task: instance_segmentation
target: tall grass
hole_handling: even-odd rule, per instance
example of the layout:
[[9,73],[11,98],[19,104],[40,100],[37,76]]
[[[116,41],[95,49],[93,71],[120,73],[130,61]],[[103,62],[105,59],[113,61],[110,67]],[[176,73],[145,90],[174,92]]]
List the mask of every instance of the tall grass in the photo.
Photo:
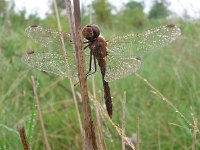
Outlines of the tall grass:
[[[166,47],[147,54],[143,61],[141,69],[138,73],[144,78],[175,106],[179,110],[177,112],[158,97],[146,83],[135,75],[110,83],[113,100],[113,122],[116,124],[121,124],[123,91],[126,91],[126,126],[125,134],[130,137],[136,133],[137,123],[137,117],[139,117],[140,145],[140,149],[189,149],[200,148],[199,135],[198,128],[194,129],[192,125],[199,125],[196,118],[200,118],[200,101],[199,97],[200,91],[200,74],[198,69],[200,65],[199,57],[200,55],[200,37],[198,33],[200,33],[200,22],[187,23],[179,21],[182,32],[182,36],[172,44]],[[76,112],[75,108],[70,91],[70,84],[68,80],[52,75],[47,74],[36,70],[30,70],[20,61],[20,57],[26,50],[30,41],[28,41],[23,33],[24,28],[20,27],[17,29],[8,29],[10,34],[0,41],[0,69],[0,83],[1,87],[0,94],[0,133],[0,149],[23,149],[16,128],[17,124],[25,124],[26,129],[30,128],[30,124],[29,120],[33,118],[33,103],[34,99],[30,77],[32,75],[36,77],[36,85],[43,113],[44,123],[46,127],[49,143],[53,149],[79,149],[82,147],[81,143],[82,139]],[[103,129],[104,137],[107,149],[121,149],[121,139],[116,131],[106,118],[103,122]],[[43,149],[43,141],[39,123],[35,117],[36,121],[32,121],[33,128],[30,146],[34,149]],[[101,78],[98,74],[95,78],[96,92],[96,99],[103,103]],[[110,34],[105,36],[108,37],[112,36],[108,29],[105,28],[104,33]],[[89,79],[89,91],[92,91],[92,84]],[[188,121],[187,121],[178,113],[179,111]],[[79,87],[75,87],[75,91],[79,91]],[[5,34],[1,29],[0,35]],[[82,102],[78,102],[80,108]],[[64,89],[62,85],[67,86]],[[192,126],[187,122],[191,122]],[[119,31],[112,31],[116,33]]]

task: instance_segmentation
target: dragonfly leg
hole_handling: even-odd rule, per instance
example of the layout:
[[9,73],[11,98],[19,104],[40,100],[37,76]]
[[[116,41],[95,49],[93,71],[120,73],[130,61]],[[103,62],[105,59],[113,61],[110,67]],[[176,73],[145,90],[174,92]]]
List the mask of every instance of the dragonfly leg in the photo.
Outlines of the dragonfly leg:
[[86,77],[88,77],[88,76],[93,74],[96,73],[97,68],[96,59],[94,55],[93,54],[94,59],[93,57],[94,61],[94,65],[95,69],[92,73],[91,70],[90,68],[90,70],[87,74]]
[[85,50],[88,46],[89,48],[89,44],[85,46],[84,49]]
[[89,41],[86,41],[82,43],[86,44],[88,45],[84,46],[84,50],[90,46],[91,44],[90,45]]
[[109,55],[110,52],[106,51],[106,56]]
[[89,73],[90,75],[91,69],[92,57],[92,50],[90,50],[90,59],[89,66],[89,70],[86,75],[87,77]]
[[95,69],[94,73],[95,73],[97,68],[95,54],[94,57],[94,63]]
[[96,73],[97,68],[96,59],[95,55],[93,55],[94,59],[93,57],[94,61],[94,65],[95,69],[94,72],[90,73],[90,75]]

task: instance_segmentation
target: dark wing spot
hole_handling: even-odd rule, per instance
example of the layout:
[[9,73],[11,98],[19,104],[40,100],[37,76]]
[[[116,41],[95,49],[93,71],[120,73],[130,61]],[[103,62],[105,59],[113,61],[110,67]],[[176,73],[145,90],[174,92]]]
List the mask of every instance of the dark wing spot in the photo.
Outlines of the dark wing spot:
[[29,54],[33,54],[35,52],[33,50],[29,50],[25,53]]
[[136,59],[141,61],[141,57],[139,56],[137,56]]
[[165,26],[168,28],[174,28],[176,26],[174,24],[170,24]]
[[31,54],[35,53],[32,49],[28,49],[26,52],[26,54]]
[[37,25],[32,25],[29,27],[33,27],[34,28],[39,26]]

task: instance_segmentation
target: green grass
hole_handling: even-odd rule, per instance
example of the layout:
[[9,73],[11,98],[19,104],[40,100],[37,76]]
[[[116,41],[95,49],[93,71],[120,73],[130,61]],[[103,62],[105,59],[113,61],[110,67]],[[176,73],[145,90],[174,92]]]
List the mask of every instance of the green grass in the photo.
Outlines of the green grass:
[[[24,124],[27,132],[32,149],[44,149],[42,134],[34,101],[34,96],[32,90],[31,75],[36,76],[37,89],[43,113],[45,125],[50,145],[54,149],[80,149],[82,140],[79,128],[77,116],[73,102],[69,84],[67,79],[60,80],[59,83],[65,86],[67,90],[54,83],[60,77],[52,75],[48,75],[40,71],[27,69],[27,66],[21,63],[20,57],[30,45],[30,41],[25,37],[22,26],[16,30],[12,29],[0,32],[1,38],[5,33],[8,35],[1,40],[0,47],[0,82],[1,86],[0,93],[0,149],[23,149],[16,128],[17,124]],[[123,92],[127,91],[126,114],[126,135],[130,136],[136,133],[136,118],[140,117],[140,135],[141,141],[140,145],[141,149],[167,149],[187,149],[191,149],[193,140],[193,130],[181,116],[171,107],[151,92],[151,90],[144,81],[133,75],[129,77],[110,83],[113,100],[113,121],[117,124],[121,124],[122,106]],[[200,74],[199,70],[200,63],[199,59],[200,53],[200,34],[200,23],[188,23],[180,22],[182,36],[170,45],[166,47],[148,54],[143,61],[139,74],[146,79],[159,91],[167,98],[168,98],[187,119],[193,123],[192,112],[195,118],[200,118],[200,101],[199,97],[200,91]],[[105,119],[104,133],[108,149],[121,149],[120,141],[120,137],[112,126]],[[102,96],[102,86],[100,75],[95,78],[96,84],[97,96],[99,100],[103,101]],[[196,149],[200,148],[199,137],[196,144]],[[110,30],[105,29],[105,33],[111,35]],[[91,91],[91,81],[88,81],[89,85],[89,91]],[[173,123],[180,126],[169,125],[169,123]],[[79,87],[74,88],[79,92]],[[82,107],[79,102],[80,111]]]

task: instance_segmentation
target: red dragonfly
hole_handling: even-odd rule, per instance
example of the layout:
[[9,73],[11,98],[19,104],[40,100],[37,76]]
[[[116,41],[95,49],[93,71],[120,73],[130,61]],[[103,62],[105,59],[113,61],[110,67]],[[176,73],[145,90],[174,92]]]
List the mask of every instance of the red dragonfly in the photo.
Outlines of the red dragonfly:
[[[82,34],[86,41],[84,42],[85,46],[84,49],[90,49],[88,50],[84,50],[85,56],[85,64],[89,66],[89,70],[86,77],[89,77],[98,71],[96,63],[98,63],[102,76],[104,91],[104,95],[107,111],[110,117],[112,116],[112,103],[109,85],[108,86],[108,82],[119,79],[123,78],[134,73],[140,69],[141,61],[145,52],[159,48],[163,47],[175,40],[181,33],[180,29],[175,25],[171,24],[162,26],[152,29],[146,31],[142,33],[136,34],[131,34],[123,36],[117,36],[113,38],[106,41],[100,34],[99,26],[93,24],[87,25],[82,29]],[[73,45],[70,34],[66,33],[57,32],[47,28],[36,25],[33,25],[26,28],[25,31],[28,37],[38,43],[43,47],[45,47],[45,52],[39,49],[30,53],[26,53],[22,58],[22,61],[30,67],[38,69],[47,72],[52,73],[70,78],[76,83],[78,82],[78,76],[76,62],[73,50]],[[64,39],[65,47],[67,51],[67,59],[63,54],[61,39],[61,37]]]

